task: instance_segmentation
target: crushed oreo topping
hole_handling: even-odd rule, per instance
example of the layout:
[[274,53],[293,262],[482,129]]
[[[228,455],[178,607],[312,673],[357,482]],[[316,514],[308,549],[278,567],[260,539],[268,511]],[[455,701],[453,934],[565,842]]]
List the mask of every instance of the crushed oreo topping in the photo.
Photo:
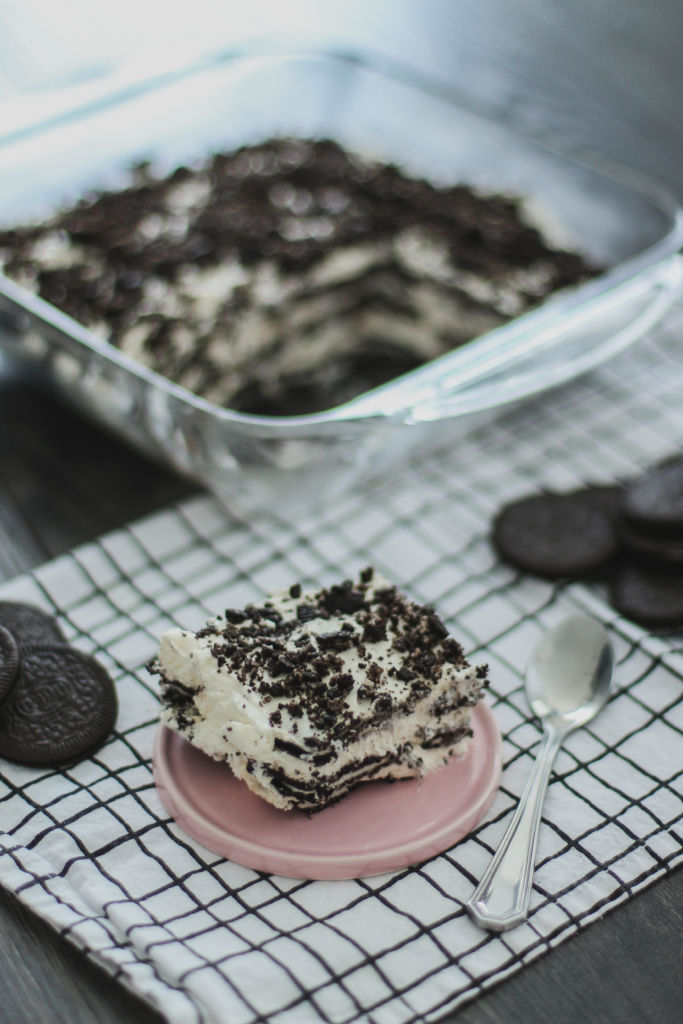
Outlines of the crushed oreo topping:
[[[374,571],[365,568],[356,581],[349,580],[304,596],[300,584],[289,588],[276,616],[266,616],[259,607],[250,605],[241,613],[230,610],[198,631],[197,638],[211,638],[210,652],[220,671],[234,674],[242,686],[264,702],[279,699],[278,709],[269,716],[271,724],[283,725],[283,713],[292,718],[306,717],[326,745],[337,739],[347,743],[393,713],[411,714],[416,701],[427,696],[447,665],[461,668],[467,665],[461,646],[450,635],[433,608],[412,603],[393,586],[373,587]],[[164,683],[162,693],[165,704],[172,705],[180,723],[189,726],[193,711],[193,695],[173,681]],[[366,666],[359,681],[345,666],[344,655],[354,650]],[[472,679],[485,680],[486,667],[478,667]],[[394,696],[386,692],[385,685],[392,678],[396,685]],[[369,705],[370,711],[360,711],[359,704]],[[334,629],[326,626],[334,619]]]

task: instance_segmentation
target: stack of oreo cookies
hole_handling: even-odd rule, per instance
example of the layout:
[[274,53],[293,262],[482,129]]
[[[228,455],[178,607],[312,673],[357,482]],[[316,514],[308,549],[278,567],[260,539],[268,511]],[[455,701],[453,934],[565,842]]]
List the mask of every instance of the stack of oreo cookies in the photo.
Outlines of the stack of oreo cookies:
[[621,486],[594,486],[567,493],[546,493],[529,496],[505,506],[495,518],[492,533],[493,546],[505,561],[526,572],[548,579],[590,579],[607,581],[613,607],[628,619],[652,628],[677,629],[683,627],[683,456],[677,456],[657,465],[639,477]]
[[116,692],[111,677],[95,659],[68,644],[55,620],[41,610],[25,603],[0,602],[0,756],[15,763],[34,766],[67,766],[94,752],[104,741],[113,727],[117,712]]

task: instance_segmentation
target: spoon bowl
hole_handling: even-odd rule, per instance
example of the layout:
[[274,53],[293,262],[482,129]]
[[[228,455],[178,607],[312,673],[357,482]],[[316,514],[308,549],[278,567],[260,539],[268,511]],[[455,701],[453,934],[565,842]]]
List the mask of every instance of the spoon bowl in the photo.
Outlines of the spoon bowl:
[[563,620],[543,637],[531,653],[526,669],[526,692],[530,707],[543,723],[543,736],[533,769],[506,833],[488,868],[467,904],[467,910],[474,921],[482,927],[498,931],[507,930],[526,919],[543,801],[556,754],[567,734],[592,720],[609,696],[614,669],[613,650],[605,629],[598,621],[581,614],[573,614]]
[[526,695],[532,711],[539,719],[548,721],[558,728],[567,731],[587,724],[602,707],[609,694],[614,666],[612,647],[602,624],[583,614],[575,614],[567,617],[543,637],[531,653],[526,670]]

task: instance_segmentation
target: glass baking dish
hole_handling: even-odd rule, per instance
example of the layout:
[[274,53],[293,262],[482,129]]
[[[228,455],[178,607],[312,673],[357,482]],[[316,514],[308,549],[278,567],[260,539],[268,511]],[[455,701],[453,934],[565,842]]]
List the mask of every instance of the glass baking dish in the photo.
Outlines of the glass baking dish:
[[674,199],[622,170],[607,172],[557,153],[472,109],[410,72],[387,70],[368,57],[335,53],[243,54],[204,60],[180,72],[136,84],[0,141],[0,222],[7,226],[44,216],[90,189],[117,185],[131,164],[145,158],[170,169],[211,152],[280,135],[326,137],[429,178],[522,195],[564,242],[607,269],[596,279],[553,296],[536,309],[438,359],[326,412],[296,417],[260,417],[217,407],[141,366],[8,278],[0,277],[0,343],[9,356],[33,368],[68,399],[139,447],[210,488],[236,512],[276,504],[279,509],[325,500],[370,474],[384,473],[418,449],[445,444],[502,409],[571,379],[630,346],[664,314],[683,287],[683,220]]

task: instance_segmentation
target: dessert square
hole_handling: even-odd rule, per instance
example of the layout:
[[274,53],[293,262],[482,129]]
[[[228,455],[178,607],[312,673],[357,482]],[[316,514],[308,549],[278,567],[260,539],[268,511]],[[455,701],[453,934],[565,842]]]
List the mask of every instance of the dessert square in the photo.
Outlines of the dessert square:
[[161,721],[212,758],[224,762],[252,791],[279,809],[315,812],[332,805],[361,783],[381,779],[396,780],[421,776],[466,752],[471,737],[470,714],[488,683],[487,665],[471,666],[433,608],[414,603],[370,567],[356,578],[305,595],[299,584],[243,609],[228,609],[195,633],[175,628],[165,633],[150,671],[159,675],[162,702]]

